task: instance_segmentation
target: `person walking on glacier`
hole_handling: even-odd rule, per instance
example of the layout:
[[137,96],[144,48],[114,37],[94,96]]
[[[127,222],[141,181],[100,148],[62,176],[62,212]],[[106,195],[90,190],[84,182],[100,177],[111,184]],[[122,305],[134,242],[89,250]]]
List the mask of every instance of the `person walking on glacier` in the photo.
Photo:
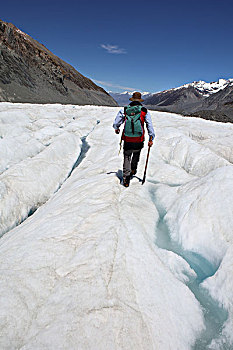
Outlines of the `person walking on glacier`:
[[144,129],[144,122],[146,125],[149,136],[148,146],[151,147],[155,136],[150,113],[142,104],[143,100],[140,92],[134,92],[132,96],[129,100],[133,101],[129,105],[120,110],[117,115],[113,124],[114,129],[116,134],[120,134],[120,127],[124,122],[124,128],[122,134],[122,140],[124,140],[124,148],[123,175],[123,186],[128,187],[130,182],[130,178],[137,173],[137,168],[140,156],[140,152],[144,145],[145,134]]

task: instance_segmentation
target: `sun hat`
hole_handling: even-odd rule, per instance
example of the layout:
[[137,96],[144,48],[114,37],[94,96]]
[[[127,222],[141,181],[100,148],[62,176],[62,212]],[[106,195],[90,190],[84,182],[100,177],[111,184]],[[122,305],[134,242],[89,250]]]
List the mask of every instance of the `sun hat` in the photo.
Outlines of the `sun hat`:
[[141,98],[141,93],[139,92],[134,92],[132,96],[129,100],[133,101],[137,101],[141,102],[145,101]]

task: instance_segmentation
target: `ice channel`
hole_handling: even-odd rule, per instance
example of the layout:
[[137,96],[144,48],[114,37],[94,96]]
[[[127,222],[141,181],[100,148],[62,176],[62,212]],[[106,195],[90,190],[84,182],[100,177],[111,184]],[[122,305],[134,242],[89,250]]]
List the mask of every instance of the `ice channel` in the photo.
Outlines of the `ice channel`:
[[[72,168],[70,172],[64,182],[59,186],[55,192],[55,193],[58,192],[64,183],[71,175],[75,168],[79,166],[79,165],[83,160],[85,158],[86,154],[88,151],[90,147],[86,140],[86,139],[88,135],[85,136],[81,138],[82,144],[81,149],[79,155]],[[27,217],[18,224],[20,224],[24,221],[29,217],[33,215],[38,208],[39,207],[32,207],[29,212]]]
[[[80,152],[78,157],[68,175],[61,185],[58,187],[54,193],[58,192],[67,179],[71,176],[72,172],[77,168],[86,156],[87,153],[90,148],[90,147],[86,139],[94,130],[95,128],[100,122],[101,121],[97,120],[96,123],[89,133],[81,138],[82,144]],[[21,224],[36,212],[39,207],[35,206],[32,206],[28,212],[27,217],[26,215],[23,219],[18,222],[17,222],[15,226],[19,226]],[[10,230],[8,230],[3,233],[4,234],[6,233]]]
[[90,148],[90,146],[86,140],[89,135],[93,132],[96,127],[100,122],[100,120],[97,120],[95,125],[94,126],[88,134],[82,137],[81,138],[82,144],[81,148],[80,153],[70,172],[67,178],[70,177],[70,176],[76,167],[78,167],[83,160],[86,156],[87,153]]
[[[194,350],[213,349],[209,347],[212,340],[217,338],[221,334],[224,323],[227,319],[228,315],[227,311],[218,304],[200,284],[207,278],[215,274],[219,266],[215,266],[199,254],[190,251],[186,251],[176,242],[171,240],[169,229],[164,218],[167,212],[161,206],[156,197],[156,189],[152,188],[150,191],[152,199],[159,214],[159,220],[156,229],[156,239],[155,244],[160,248],[171,251],[180,256],[185,260],[196,273],[197,277],[189,280],[187,285],[201,305],[204,316],[206,329],[202,333],[200,337],[196,342],[193,348]],[[231,350],[230,346],[225,345],[221,350]]]

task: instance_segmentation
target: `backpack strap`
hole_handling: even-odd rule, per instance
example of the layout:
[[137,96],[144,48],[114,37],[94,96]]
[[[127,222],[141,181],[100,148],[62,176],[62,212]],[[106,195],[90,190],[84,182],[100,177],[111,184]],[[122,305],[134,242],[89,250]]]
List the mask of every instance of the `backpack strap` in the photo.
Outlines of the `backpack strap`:
[[140,117],[142,123],[146,122],[145,121],[145,117],[147,113],[147,108],[143,107],[142,106]]
[[141,109],[141,111],[146,113],[147,115],[147,108],[145,108],[144,105]]

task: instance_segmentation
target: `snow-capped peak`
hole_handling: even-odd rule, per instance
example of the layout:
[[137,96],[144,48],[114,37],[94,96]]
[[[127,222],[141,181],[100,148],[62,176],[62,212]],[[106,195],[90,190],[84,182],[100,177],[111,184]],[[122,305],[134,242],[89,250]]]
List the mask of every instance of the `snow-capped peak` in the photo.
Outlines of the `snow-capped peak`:
[[219,91],[223,89],[228,85],[233,83],[233,79],[227,79],[229,80],[221,79],[220,79],[216,82],[214,82],[208,83],[204,81],[200,81],[191,83],[190,86],[192,86],[199,90],[204,96],[208,96]]
[[[115,92],[109,91],[107,92],[111,94],[126,95],[131,95],[135,92],[136,92],[136,90],[134,91],[129,91],[119,92]],[[152,94],[149,92],[140,92],[142,96],[148,95]]]
[[[119,92],[113,92],[109,91],[109,94],[116,100],[119,105],[125,105],[129,103],[129,100],[132,96],[135,91],[125,91],[121,93]],[[144,100],[152,95],[152,93],[146,92],[141,92],[141,94]]]
[[[233,79],[227,79],[229,80],[224,79],[220,79],[216,82],[211,82],[209,83],[202,80],[198,81],[193,81],[195,82],[185,84],[179,87],[170,90],[176,90],[184,88],[194,87],[196,89],[205,97],[207,97],[225,88],[226,86],[231,85],[233,84]],[[165,92],[169,90],[164,91]]]

